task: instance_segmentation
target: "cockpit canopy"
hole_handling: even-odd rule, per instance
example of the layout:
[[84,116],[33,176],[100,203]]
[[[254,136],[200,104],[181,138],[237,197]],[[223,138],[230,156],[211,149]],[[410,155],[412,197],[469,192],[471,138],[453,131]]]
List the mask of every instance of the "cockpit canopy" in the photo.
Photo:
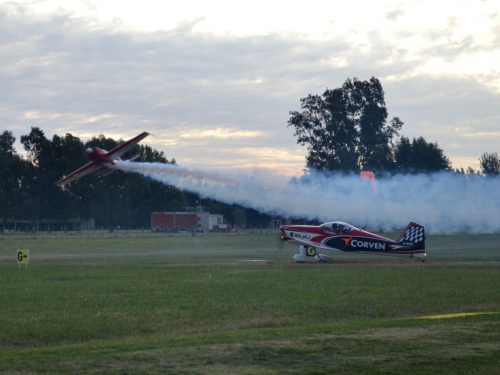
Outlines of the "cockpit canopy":
[[342,222],[338,221],[335,221],[331,222],[327,222],[321,225],[320,227],[322,230],[336,234],[347,234],[353,230],[357,228],[349,224]]

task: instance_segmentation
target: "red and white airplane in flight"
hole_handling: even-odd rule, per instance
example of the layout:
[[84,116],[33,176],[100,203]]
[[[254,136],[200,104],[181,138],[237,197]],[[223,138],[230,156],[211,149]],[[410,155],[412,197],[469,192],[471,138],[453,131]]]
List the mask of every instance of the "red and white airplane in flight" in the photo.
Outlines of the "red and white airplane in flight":
[[317,253],[317,249],[333,251],[350,252],[416,258],[424,263],[426,254],[425,247],[425,235],[423,226],[412,222],[404,230],[399,239],[395,241],[355,227],[347,223],[336,221],[325,223],[319,226],[303,225],[285,225],[280,227],[282,241],[300,245],[300,253],[295,255],[294,259],[299,263],[308,262],[332,262],[331,258],[325,255]]
[[[110,152],[96,147],[87,148],[85,152],[91,161],[75,171],[66,176],[65,176],[55,183],[56,186],[60,186],[76,180],[90,173],[96,173],[103,169],[105,170],[100,172],[100,174],[105,176],[115,171],[107,166],[112,165],[121,160],[120,156],[132,149],[136,144],[149,135],[149,133],[145,131],[134,138],[123,143],[112,149]],[[140,155],[136,154],[125,160],[130,161],[134,160]]]

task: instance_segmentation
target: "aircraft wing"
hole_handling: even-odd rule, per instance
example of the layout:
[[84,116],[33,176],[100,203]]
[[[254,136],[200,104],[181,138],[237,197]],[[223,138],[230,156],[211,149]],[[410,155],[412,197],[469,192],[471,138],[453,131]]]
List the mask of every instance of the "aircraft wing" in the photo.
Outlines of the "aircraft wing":
[[65,184],[76,180],[88,174],[96,171],[102,167],[100,164],[93,161],[91,161],[68,175],[64,177],[55,183],[56,186],[61,186]]
[[109,159],[115,159],[119,157],[126,152],[133,148],[136,144],[149,135],[149,133],[145,131],[134,138],[123,143],[108,152],[106,155]]

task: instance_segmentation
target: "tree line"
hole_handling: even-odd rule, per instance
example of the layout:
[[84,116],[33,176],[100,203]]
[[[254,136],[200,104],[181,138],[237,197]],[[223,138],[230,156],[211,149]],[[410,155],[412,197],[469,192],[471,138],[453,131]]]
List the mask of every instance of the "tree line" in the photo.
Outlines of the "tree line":
[[[166,186],[135,174],[116,173],[110,178],[84,178],[60,188],[53,185],[61,176],[80,167],[88,161],[85,156],[85,149],[94,146],[109,150],[124,142],[99,135],[84,143],[78,138],[68,133],[63,137],[55,135],[49,140],[41,129],[33,127],[29,134],[21,136],[20,140],[27,157],[21,157],[14,148],[15,139],[11,131],[4,131],[0,136],[0,231],[13,221],[22,221],[30,223],[41,221],[47,226],[46,230],[77,229],[87,220],[93,219],[96,227],[113,229],[119,226],[126,228],[149,228],[151,213],[155,211],[182,211],[200,204],[198,195],[170,186]],[[369,81],[348,78],[340,88],[328,89],[321,95],[309,95],[301,100],[301,111],[291,111],[288,126],[294,128],[297,143],[307,147],[306,172],[314,170],[329,172],[357,173],[361,170],[371,170],[377,173],[427,173],[441,171],[479,176],[500,175],[500,159],[496,153],[485,153],[480,158],[481,170],[452,170],[451,163],[437,143],[431,143],[420,137],[411,140],[404,136],[397,138],[404,124],[397,116],[389,120],[382,86],[378,79],[372,77]],[[230,205],[204,198],[203,203],[205,210],[223,214],[231,224],[262,226],[268,224],[271,217],[236,205]],[[163,152],[154,149],[147,145],[138,145],[131,152],[138,152],[142,162],[176,163],[175,159],[168,160]]]
[[[62,188],[53,184],[62,176],[80,167],[89,161],[85,156],[85,149],[94,146],[109,150],[124,142],[99,135],[84,143],[78,138],[68,133],[63,137],[55,135],[49,140],[40,128],[33,127],[29,134],[21,136],[20,141],[26,153],[26,157],[21,157],[14,148],[15,138],[11,131],[4,131],[0,136],[0,230],[21,223],[22,230],[34,230],[33,225],[44,225],[43,230],[79,230],[87,221],[92,220],[92,227],[114,230],[118,228],[150,228],[150,220],[152,211],[184,211],[190,207],[194,208],[201,203],[198,196],[171,186],[165,186],[139,175],[118,172],[109,177],[94,176],[90,178],[83,178],[66,185]],[[252,210],[246,210],[243,217],[241,207],[204,199],[203,203],[205,210],[220,213],[232,223],[242,225],[248,220],[255,225],[261,225],[265,222],[269,223],[269,218]],[[176,159],[168,160],[163,152],[154,149],[147,145],[137,145],[130,153],[139,153],[141,161],[176,164]]]

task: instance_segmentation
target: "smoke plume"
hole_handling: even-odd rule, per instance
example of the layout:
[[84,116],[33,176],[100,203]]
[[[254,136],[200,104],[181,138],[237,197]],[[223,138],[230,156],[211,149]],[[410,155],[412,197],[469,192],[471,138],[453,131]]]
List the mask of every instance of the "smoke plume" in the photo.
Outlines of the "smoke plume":
[[317,173],[289,180],[257,170],[250,175],[240,172],[224,172],[190,169],[171,164],[151,163],[118,162],[115,167],[124,171],[139,173],[163,184],[174,186],[198,194],[203,198],[209,198],[230,204],[236,204],[265,213],[290,218],[299,218],[321,221],[341,220],[357,226],[365,226],[371,229],[388,231],[401,228],[411,221],[424,225],[428,233],[446,234],[459,232],[480,233],[491,233],[500,231],[500,176],[487,178],[444,172],[431,174],[376,176],[376,190],[370,181],[361,179],[359,175],[346,175],[340,174],[328,175]]

